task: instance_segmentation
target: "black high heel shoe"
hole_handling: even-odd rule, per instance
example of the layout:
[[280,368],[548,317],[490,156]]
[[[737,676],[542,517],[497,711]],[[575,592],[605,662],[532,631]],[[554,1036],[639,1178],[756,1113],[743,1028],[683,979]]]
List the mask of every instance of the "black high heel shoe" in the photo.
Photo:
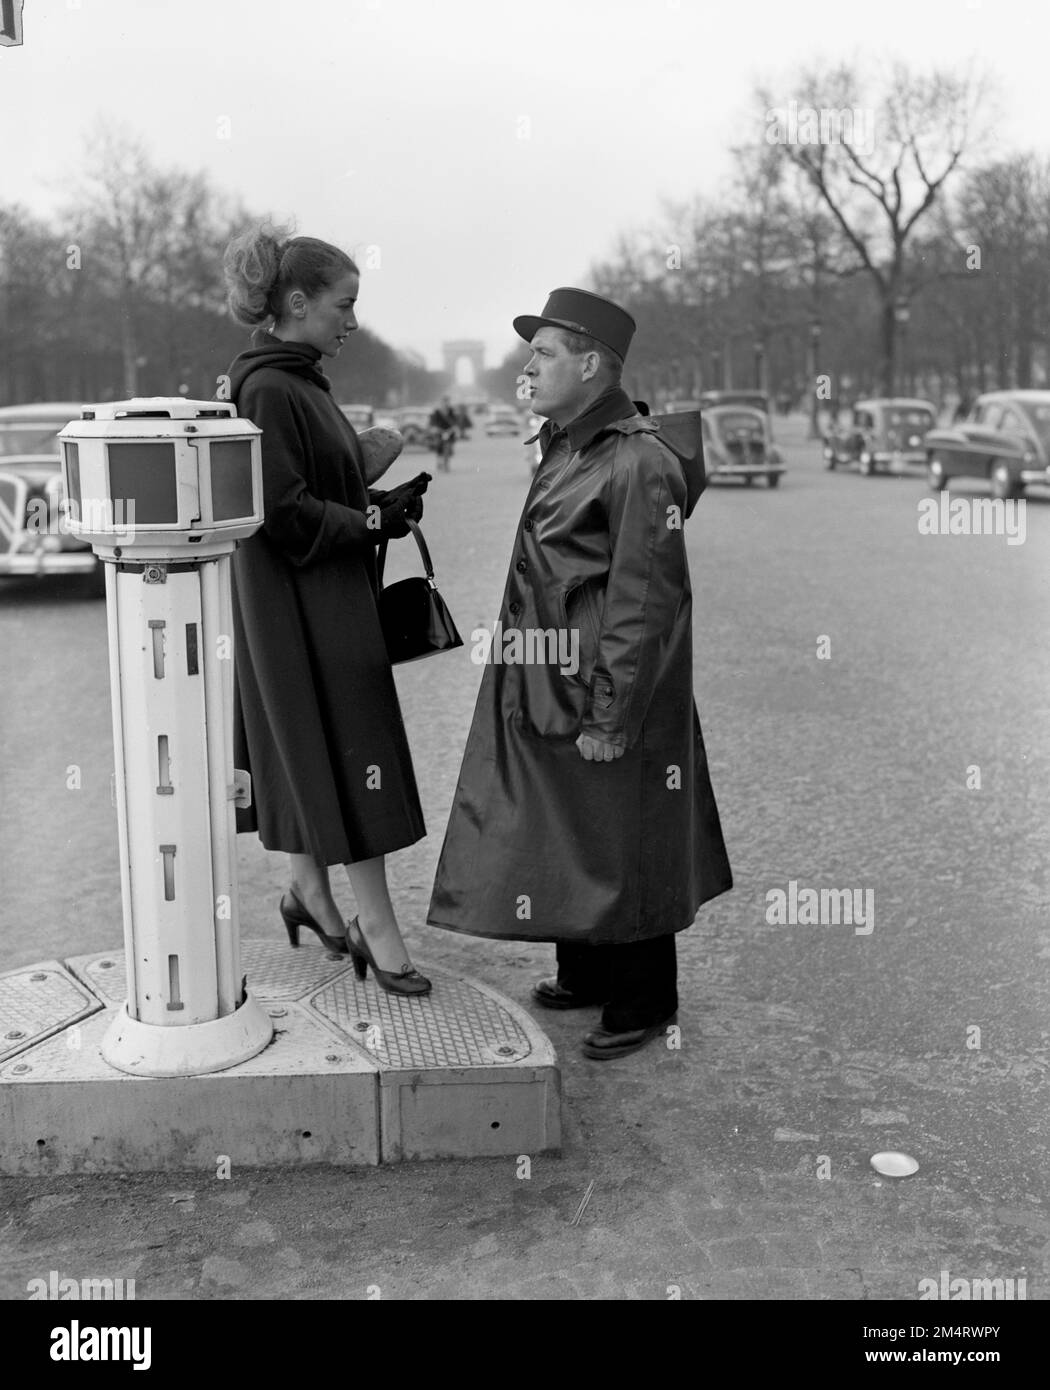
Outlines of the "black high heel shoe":
[[407,995],[424,995],[430,993],[433,983],[407,962],[400,972],[384,971],[376,965],[372,952],[366,941],[355,916],[347,925],[346,939],[356,976],[362,981],[366,978],[368,965],[371,965],[375,979],[386,992]]
[[[327,934],[303,906],[294,891],[290,889],[282,896],[279,909],[286,928],[291,946],[297,949],[299,945],[299,930],[301,926],[306,926],[316,934],[326,949],[335,954],[347,954],[348,946],[345,937],[335,937]],[[291,907],[286,901],[291,898]]]

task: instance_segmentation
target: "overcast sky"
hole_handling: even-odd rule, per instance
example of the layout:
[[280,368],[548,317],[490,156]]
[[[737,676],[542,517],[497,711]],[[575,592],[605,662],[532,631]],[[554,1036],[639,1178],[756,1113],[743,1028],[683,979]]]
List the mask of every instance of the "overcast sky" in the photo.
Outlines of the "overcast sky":
[[494,365],[515,342],[509,319],[519,312],[538,312],[552,286],[581,282],[593,261],[608,254],[618,232],[658,220],[662,201],[716,193],[729,172],[728,147],[763,131],[751,90],[761,76],[790,101],[792,72],[812,58],[910,59],[918,68],[981,61],[1002,82],[1002,116],[995,133],[1002,151],[1048,147],[1045,99],[1050,14],[1041,0],[883,0],[877,4],[726,0],[201,0],[25,0],[23,47],[0,49],[0,198],[48,214],[58,206],[82,156],[82,133],[100,114],[128,124],[160,164],[201,170],[261,213],[295,219],[299,231],[334,241],[350,250],[378,246],[382,266],[364,271],[359,318],[393,345],[418,349],[437,367],[443,339],[481,338]]

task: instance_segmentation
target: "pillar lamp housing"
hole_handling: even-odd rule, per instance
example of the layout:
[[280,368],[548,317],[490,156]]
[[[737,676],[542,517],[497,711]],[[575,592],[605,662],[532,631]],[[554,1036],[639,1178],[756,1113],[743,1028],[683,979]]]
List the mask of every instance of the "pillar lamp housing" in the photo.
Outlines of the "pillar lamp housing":
[[87,540],[105,562],[118,821],[128,998],[102,1044],[103,1058],[122,1071],[155,1076],[185,1075],[226,1069],[257,1053],[273,1036],[269,1015],[247,992],[241,972],[237,902],[235,806],[250,804],[250,778],[233,766],[233,637],[229,559],[238,541],[255,533],[263,519],[260,429],[237,416],[233,403],[150,398],[89,406],[60,433],[69,532]]
[[69,533],[88,541],[103,559],[121,558],[113,553],[128,547],[160,557],[194,550],[200,557],[230,550],[232,543],[253,533],[262,522],[261,430],[237,416],[234,404],[170,398],[146,398],[84,407],[81,420],[69,423],[59,434]]

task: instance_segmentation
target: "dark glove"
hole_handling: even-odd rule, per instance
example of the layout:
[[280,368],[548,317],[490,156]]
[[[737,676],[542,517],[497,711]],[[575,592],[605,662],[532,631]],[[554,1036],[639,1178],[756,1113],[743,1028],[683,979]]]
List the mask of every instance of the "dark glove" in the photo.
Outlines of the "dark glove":
[[423,471],[412,479],[385,493],[373,490],[371,496],[380,509],[380,525],[374,534],[377,541],[401,538],[410,533],[406,518],[418,522],[423,514],[422,494],[426,491],[432,476]]
[[433,476],[426,472],[421,472],[412,479],[400,485],[381,496],[380,505],[384,506],[387,502],[396,498],[407,500],[411,497],[421,496],[427,489]]
[[410,534],[406,518],[409,504],[402,498],[396,498],[392,501],[385,499],[379,502],[379,526],[372,532],[376,543],[393,539],[401,538]]

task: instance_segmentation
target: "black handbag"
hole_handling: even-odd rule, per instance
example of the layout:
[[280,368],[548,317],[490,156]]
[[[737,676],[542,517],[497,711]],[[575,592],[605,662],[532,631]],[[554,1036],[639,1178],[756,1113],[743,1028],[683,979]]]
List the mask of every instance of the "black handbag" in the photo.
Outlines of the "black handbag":
[[380,543],[377,554],[377,569],[379,585],[378,609],[391,664],[408,662],[462,646],[462,640],[446,604],[436,587],[431,558],[419,525],[406,518],[424,565],[426,575],[406,578],[384,588],[383,581],[387,541]]

